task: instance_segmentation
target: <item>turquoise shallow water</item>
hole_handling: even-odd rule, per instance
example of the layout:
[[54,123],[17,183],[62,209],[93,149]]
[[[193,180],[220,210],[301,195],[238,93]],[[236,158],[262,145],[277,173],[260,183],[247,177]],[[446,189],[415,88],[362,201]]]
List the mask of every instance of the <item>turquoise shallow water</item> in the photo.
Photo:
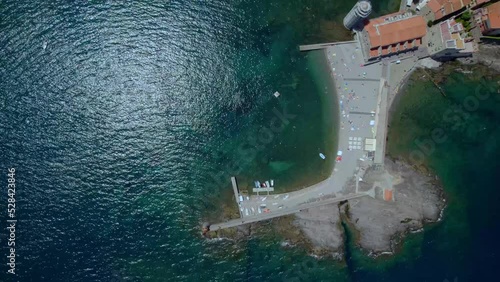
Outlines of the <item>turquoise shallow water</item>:
[[[407,256],[379,271],[361,258],[343,264],[311,258],[302,250],[281,248],[280,239],[256,238],[237,244],[227,241],[207,241],[199,237],[199,222],[205,215],[218,209],[229,188],[228,176],[237,174],[243,182],[259,177],[274,177],[282,190],[318,181],[331,167],[318,157],[318,152],[332,153],[333,120],[328,119],[333,109],[329,108],[328,85],[320,54],[300,55],[296,45],[344,38],[348,36],[339,23],[354,2],[305,1],[210,1],[127,2],[93,1],[73,3],[4,1],[0,5],[0,123],[1,169],[16,167],[18,214],[18,276],[13,278],[0,271],[0,281],[254,281],[367,281],[398,279],[421,281],[423,269],[444,267],[446,255],[455,256],[453,245],[434,260],[432,251],[421,259]],[[275,115],[274,109],[296,115],[280,132],[276,133],[250,157],[237,148],[258,137]],[[441,281],[463,267],[465,260],[451,261],[448,272],[429,272],[428,281]],[[447,245],[440,236],[425,233],[424,238],[412,241],[416,250],[432,241],[438,246]],[[380,1],[374,3],[376,15],[392,10],[398,3]],[[463,228],[446,234],[462,237]],[[276,89],[283,94],[278,100],[271,95]],[[6,193],[0,193],[0,202],[6,203]],[[6,173],[1,173],[0,182],[6,183]],[[464,239],[468,242],[477,237],[472,234]],[[479,226],[492,226],[493,220]],[[6,232],[0,238],[3,247]]]

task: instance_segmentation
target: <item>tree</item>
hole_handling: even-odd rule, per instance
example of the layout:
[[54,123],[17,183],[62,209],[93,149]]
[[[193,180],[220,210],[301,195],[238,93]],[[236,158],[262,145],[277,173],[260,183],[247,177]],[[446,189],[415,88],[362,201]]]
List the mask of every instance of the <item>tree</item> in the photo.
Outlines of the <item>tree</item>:
[[467,11],[463,13],[460,17],[465,21],[469,21],[472,17],[471,12],[469,11]]
[[430,19],[427,23],[427,26],[430,27],[433,25],[433,21],[431,20]]

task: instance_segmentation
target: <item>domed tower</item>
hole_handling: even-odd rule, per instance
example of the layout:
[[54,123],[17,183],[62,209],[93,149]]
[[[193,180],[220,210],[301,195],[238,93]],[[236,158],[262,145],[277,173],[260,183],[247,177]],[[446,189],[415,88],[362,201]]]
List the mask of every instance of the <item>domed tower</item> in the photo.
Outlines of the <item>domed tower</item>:
[[352,30],[357,25],[364,20],[369,16],[372,10],[372,7],[370,2],[365,0],[359,0],[351,10],[345,17],[343,22],[345,27],[350,30]]

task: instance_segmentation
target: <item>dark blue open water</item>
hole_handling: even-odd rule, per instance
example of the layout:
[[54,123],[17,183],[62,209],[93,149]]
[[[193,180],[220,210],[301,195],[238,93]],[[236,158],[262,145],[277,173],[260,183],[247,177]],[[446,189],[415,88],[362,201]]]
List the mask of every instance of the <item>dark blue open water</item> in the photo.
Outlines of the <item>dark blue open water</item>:
[[[403,281],[441,281],[458,276],[462,282],[473,276],[459,271],[482,260],[468,260],[461,244],[449,246],[439,227],[409,242],[408,251],[388,262],[365,261],[362,255],[348,260],[348,265],[327,260],[316,260],[299,249],[283,249],[278,239],[253,238],[238,244],[226,241],[206,241],[199,236],[199,223],[206,215],[214,212],[230,191],[228,176],[237,174],[243,182],[258,177],[273,177],[285,190],[317,181],[326,175],[331,166],[317,158],[318,152],[333,153],[334,129],[326,96],[329,85],[321,73],[320,54],[299,54],[296,45],[344,38],[348,35],[339,23],[355,1],[304,0],[300,1],[244,1],[59,1],[1,1],[0,6],[0,177],[2,191],[0,197],[2,231],[0,237],[2,263],[0,281]],[[462,234],[467,228],[444,230],[470,245],[465,250],[484,250],[486,266],[493,266],[498,248],[493,239],[500,233],[494,228],[498,214],[494,208],[495,190],[491,188],[489,220],[469,216],[470,209],[458,209],[459,218],[481,233]],[[16,230],[16,277],[7,274],[6,189],[8,167],[16,168],[16,204],[18,224]],[[275,111],[292,113],[295,118],[261,145],[250,157],[237,148],[261,135]],[[375,2],[375,15],[391,11],[400,4],[396,1]],[[493,158],[470,179],[484,179],[483,174],[492,175],[497,158]],[[484,207],[472,198],[469,207]],[[270,95],[277,90],[283,93],[279,100]],[[494,136],[490,150],[498,152]]]

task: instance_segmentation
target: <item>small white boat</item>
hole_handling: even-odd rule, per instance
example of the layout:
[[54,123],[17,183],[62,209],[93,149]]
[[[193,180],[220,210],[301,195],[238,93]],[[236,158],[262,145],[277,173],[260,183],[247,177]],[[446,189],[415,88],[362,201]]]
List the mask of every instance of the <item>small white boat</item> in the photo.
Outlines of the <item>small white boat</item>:
[[268,198],[266,197],[265,197],[261,200],[264,201]]
[[43,50],[45,50],[47,47],[47,43],[45,40],[42,45]]
[[270,183],[271,187],[274,187],[274,180],[272,179],[271,178]]
[[248,210],[249,209],[245,208],[245,215],[248,216],[249,214]]
[[281,95],[280,94],[277,90],[273,95],[277,98]]
[[266,185],[266,187],[271,187],[269,181],[265,181]]
[[255,208],[253,207],[251,207],[252,213],[255,214]]
[[319,153],[319,155],[323,160],[327,158],[326,157],[323,153]]

